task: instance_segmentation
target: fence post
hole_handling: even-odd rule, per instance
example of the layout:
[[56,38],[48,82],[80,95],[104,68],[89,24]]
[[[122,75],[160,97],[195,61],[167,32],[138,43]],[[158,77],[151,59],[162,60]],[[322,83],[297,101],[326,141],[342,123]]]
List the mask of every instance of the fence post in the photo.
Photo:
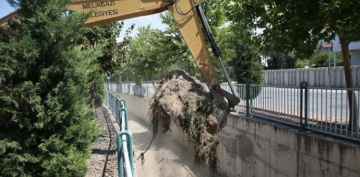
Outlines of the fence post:
[[119,108],[126,108],[126,101],[123,99],[120,100],[121,104],[121,107]]
[[306,128],[308,125],[308,104],[309,106],[308,101],[308,84],[305,80],[305,102],[304,108],[305,107],[304,111],[306,112],[304,112],[305,120],[304,127]]
[[[123,120],[125,122],[125,130],[128,130],[128,113],[126,108],[124,107],[125,108],[120,108],[119,111],[119,125],[121,128],[121,124]],[[122,119],[122,113],[124,113],[124,116],[125,120]]]
[[[302,81],[300,84],[300,131],[302,131],[307,127],[308,111],[308,83],[306,81]],[[305,90],[305,94],[303,93]],[[304,116],[303,115],[304,112]],[[304,121],[303,120],[304,117]]]
[[247,81],[246,84],[246,92],[245,90],[246,96],[246,116],[249,117],[250,115],[250,86],[251,82],[249,81]]
[[[120,100],[120,96],[118,95],[116,95],[116,106],[115,110],[116,112],[115,113],[117,113],[121,106],[120,104],[121,104]],[[114,114],[116,115],[118,114]]]
[[149,98],[149,85],[147,85],[147,89],[146,94],[147,92],[147,98]]
[[133,161],[134,163],[133,150],[133,145],[132,147],[133,142],[133,138],[131,133],[127,130],[124,130],[117,133],[117,144],[118,162],[118,175],[119,177],[123,177],[124,175],[123,164],[124,166],[122,154],[123,148],[123,142],[122,135],[126,135],[127,136],[128,144],[128,153],[131,169],[131,173],[134,177],[134,166]]
[[138,87],[140,87],[140,95],[138,96],[143,97],[142,94],[143,96],[142,88],[142,84]]

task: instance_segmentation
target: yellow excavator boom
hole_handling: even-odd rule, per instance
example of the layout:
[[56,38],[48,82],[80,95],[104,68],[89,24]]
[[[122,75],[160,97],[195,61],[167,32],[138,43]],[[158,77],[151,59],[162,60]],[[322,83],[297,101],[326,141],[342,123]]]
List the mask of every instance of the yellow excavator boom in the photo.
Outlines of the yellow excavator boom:
[[[88,27],[106,23],[116,21],[154,14],[169,10],[175,21],[195,60],[205,80],[209,87],[218,82],[216,74],[212,63],[210,59],[210,55],[203,35],[202,34],[198,19],[195,11],[191,10],[196,3],[191,0],[168,1],[154,0],[125,0],[103,1],[96,1],[93,0],[89,1],[76,1],[69,3],[68,10],[89,12],[91,10],[93,11],[90,18],[87,20],[86,25]],[[184,15],[179,14],[176,10],[183,12],[189,12]]]
[[[68,9],[71,11],[91,12],[91,17],[86,22],[85,26],[89,27],[106,23],[159,13],[168,10],[172,16],[182,35],[200,71],[202,76],[207,84],[214,98],[219,104],[224,113],[221,119],[226,122],[227,115],[230,111],[230,107],[234,107],[240,101],[228,75],[223,66],[223,70],[233,93],[231,94],[220,88],[213,64],[211,60],[210,55],[200,23],[204,27],[212,46],[214,53],[219,59],[221,65],[223,65],[219,49],[218,48],[212,36],[211,31],[207,23],[207,20],[203,13],[198,1],[194,0],[111,0],[107,1],[91,0],[72,0],[68,5]],[[16,12],[14,12],[0,19],[0,25],[4,26],[10,18],[16,17]],[[224,96],[227,99],[228,103],[224,100]]]

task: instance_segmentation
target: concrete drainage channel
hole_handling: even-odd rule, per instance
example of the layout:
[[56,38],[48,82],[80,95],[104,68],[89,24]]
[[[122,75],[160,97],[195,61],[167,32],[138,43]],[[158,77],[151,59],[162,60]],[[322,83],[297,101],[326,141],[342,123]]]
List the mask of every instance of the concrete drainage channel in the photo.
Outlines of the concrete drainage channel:
[[[188,176],[195,177],[227,177],[226,175],[218,174],[211,174],[210,170],[197,168],[195,164],[194,153],[192,145],[188,143],[188,139],[181,129],[174,124],[171,127],[172,132],[163,133],[159,133],[156,138],[152,141],[153,138],[152,127],[148,113],[149,107],[150,106],[149,102],[139,97],[133,97],[129,95],[119,94],[121,98],[126,100],[126,105],[129,116],[129,128],[133,134],[135,158],[134,157],[137,175],[140,177],[184,177]],[[143,162],[140,156],[146,150],[145,156]],[[147,148],[152,140],[150,148]]]

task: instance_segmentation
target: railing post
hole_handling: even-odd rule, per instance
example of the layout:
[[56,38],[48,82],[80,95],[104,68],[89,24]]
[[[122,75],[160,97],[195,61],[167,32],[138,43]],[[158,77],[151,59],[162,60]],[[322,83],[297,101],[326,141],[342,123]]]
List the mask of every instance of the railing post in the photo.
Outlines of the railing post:
[[131,173],[134,177],[134,166],[133,161],[134,163],[133,156],[133,149],[132,145],[133,143],[133,139],[132,135],[129,131],[125,130],[120,132],[117,135],[117,144],[118,162],[118,175],[119,177],[123,177],[124,176],[123,169],[122,149],[123,142],[122,135],[126,135],[127,136],[128,144],[128,152],[131,169]]
[[309,98],[308,95],[308,84],[305,80],[305,106],[304,104],[305,110],[304,109],[305,113],[305,121],[304,126],[305,128],[308,127],[308,108],[309,104],[308,99]]
[[[133,138],[131,132],[129,132],[128,127],[128,117],[125,100],[121,99],[120,96],[109,90],[108,90],[105,98],[112,113],[115,114],[117,122],[119,123],[121,131],[117,135],[117,141],[118,169],[118,173],[119,177],[123,177],[124,175],[124,167],[126,167],[126,176],[131,177],[135,176],[134,175],[134,157],[133,142]],[[124,155],[123,157],[123,153],[124,151]],[[125,161],[125,165],[124,163],[123,161]]]
[[[126,121],[125,122],[125,130],[128,130],[128,116],[127,109],[125,108],[120,108],[119,112],[119,116],[120,116],[119,119],[120,120],[121,120],[120,122],[119,120],[119,126],[121,127],[121,121]],[[124,112],[124,114],[125,120],[123,120],[120,118],[121,117],[121,113]]]
[[110,90],[108,90],[107,95],[107,103],[109,104],[107,104],[110,108]]
[[119,115],[117,114],[119,110],[121,107],[120,96],[118,95],[116,95],[116,103],[115,107],[116,105],[115,110],[115,115],[117,120],[119,118],[117,116]]
[[142,86],[138,86],[140,87],[140,92],[138,96],[141,97],[142,97]]
[[116,105],[115,107],[116,99],[113,93],[112,94],[112,112],[113,114],[116,110],[115,109]]
[[110,109],[112,112],[113,110],[112,106],[113,98],[111,92],[110,93],[110,100],[109,98],[110,102],[110,105],[109,103]]
[[120,100],[121,104],[120,108],[126,108],[126,101],[122,99]]
[[245,90],[246,96],[246,116],[249,117],[250,115],[250,86],[251,82],[249,81],[247,81],[246,84],[246,92]]
[[110,104],[110,90],[108,90],[108,92],[107,97],[108,95],[108,101],[107,99],[108,103],[108,107]]
[[250,97],[249,102],[249,114],[252,115],[253,104],[254,96],[254,88],[256,88],[253,84],[252,86],[250,81],[249,88],[250,92],[249,93],[249,99]]
[[[307,127],[308,111],[308,83],[306,81],[302,81],[300,84],[300,131],[302,131]],[[304,121],[303,122],[303,117],[306,120]],[[305,90],[305,94],[303,93]]]
[[147,85],[147,92],[146,90],[147,94],[147,98],[149,98],[149,85]]

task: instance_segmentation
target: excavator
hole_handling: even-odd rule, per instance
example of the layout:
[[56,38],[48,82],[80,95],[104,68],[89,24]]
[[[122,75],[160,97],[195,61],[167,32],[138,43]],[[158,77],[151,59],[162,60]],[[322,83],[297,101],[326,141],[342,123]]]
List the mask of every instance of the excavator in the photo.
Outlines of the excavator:
[[[201,74],[209,89],[211,99],[215,100],[220,112],[216,117],[219,123],[219,130],[223,128],[226,124],[228,115],[240,101],[239,97],[223,63],[220,49],[217,45],[203,10],[200,4],[199,0],[106,0],[72,0],[68,5],[69,12],[79,11],[82,12],[90,12],[91,16],[86,22],[85,26],[90,27],[107,23],[112,22],[129,19],[137,17],[150,15],[167,11],[171,14],[198,67]],[[212,62],[205,38],[204,33],[205,33],[214,54],[218,59],[230,88],[232,93],[230,93],[221,88]],[[16,12],[13,12],[8,15],[0,19],[0,26],[12,25],[13,19],[17,16]]]

